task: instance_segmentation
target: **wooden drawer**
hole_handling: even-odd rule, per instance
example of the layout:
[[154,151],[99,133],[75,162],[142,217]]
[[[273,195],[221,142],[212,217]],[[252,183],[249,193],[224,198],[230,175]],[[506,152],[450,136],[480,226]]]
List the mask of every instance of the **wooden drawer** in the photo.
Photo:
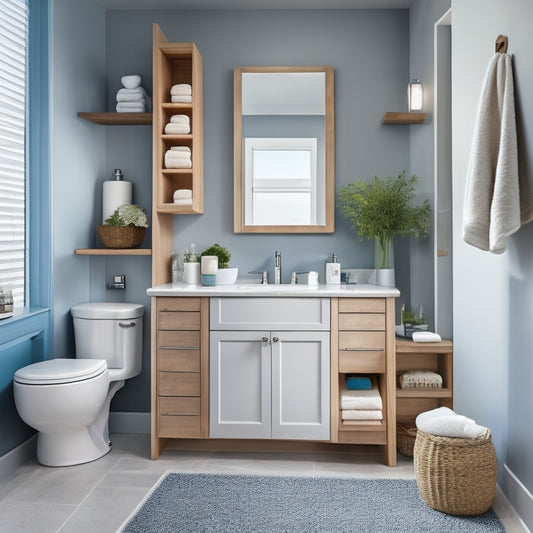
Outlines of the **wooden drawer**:
[[385,331],[385,314],[356,313],[339,313],[339,330],[346,330],[363,331],[368,330]]
[[189,298],[181,297],[177,298],[169,297],[157,297],[157,308],[158,312],[165,311],[200,311],[201,302],[200,298]]
[[366,313],[385,313],[385,299],[381,298],[339,298],[339,312]]
[[170,311],[159,311],[158,316],[158,322],[157,326],[159,330],[200,330],[200,312],[192,311],[194,312],[184,311],[180,312]]
[[384,373],[386,369],[385,355],[385,351],[339,351],[339,373]]
[[200,331],[158,331],[158,347],[176,348],[200,349]]
[[200,386],[200,373],[192,372],[165,372],[161,371],[158,375],[158,395],[163,396],[200,396],[201,387]]
[[339,350],[349,349],[364,350],[368,350],[385,349],[385,331],[363,331],[359,332],[347,331],[341,331],[339,334]]
[[178,349],[158,348],[158,370],[162,371],[187,372],[200,372],[200,351],[197,349]]
[[158,397],[159,407],[159,414],[169,416],[186,415],[188,416],[193,415],[200,415],[200,398],[196,397]]
[[158,422],[159,428],[158,437],[163,438],[197,438],[201,437],[201,417],[198,415],[160,415],[158,417]]

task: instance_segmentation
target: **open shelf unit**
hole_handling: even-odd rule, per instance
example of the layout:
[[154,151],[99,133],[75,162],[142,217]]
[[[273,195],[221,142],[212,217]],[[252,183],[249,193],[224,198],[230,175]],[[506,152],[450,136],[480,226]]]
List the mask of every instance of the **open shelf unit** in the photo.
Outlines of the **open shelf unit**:
[[442,389],[421,388],[417,389],[396,389],[397,421],[404,424],[413,425],[417,415],[422,412],[443,406],[453,408],[453,342],[447,339],[437,343],[416,343],[408,339],[402,339],[396,338],[396,371],[397,375],[409,370],[429,370],[440,374],[443,380],[443,385]]
[[78,112],[78,116],[83,119],[99,125],[148,125],[152,124],[152,113],[136,113],[96,112],[98,113],[90,112]]
[[151,249],[144,249],[140,248],[136,249],[118,249],[98,248],[96,249],[77,249],[74,251],[75,255],[96,255],[100,256],[117,255],[134,255],[149,256],[153,253]]
[[386,112],[383,117],[382,124],[416,124],[424,122],[426,115],[425,113],[407,112]]

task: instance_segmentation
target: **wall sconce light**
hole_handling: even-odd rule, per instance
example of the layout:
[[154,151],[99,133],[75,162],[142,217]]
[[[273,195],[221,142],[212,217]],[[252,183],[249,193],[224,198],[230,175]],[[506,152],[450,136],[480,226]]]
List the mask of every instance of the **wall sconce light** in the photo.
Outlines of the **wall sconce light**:
[[423,106],[423,89],[422,84],[419,79],[412,79],[408,84],[408,108],[409,112],[417,111],[421,111]]

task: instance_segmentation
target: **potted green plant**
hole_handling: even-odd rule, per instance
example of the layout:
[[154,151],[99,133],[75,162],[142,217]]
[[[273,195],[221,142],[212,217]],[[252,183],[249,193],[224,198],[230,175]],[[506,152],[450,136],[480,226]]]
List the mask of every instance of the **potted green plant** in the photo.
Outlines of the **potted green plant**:
[[97,225],[97,231],[105,248],[135,248],[140,246],[144,238],[146,230],[148,226],[148,219],[145,210],[139,206],[134,204],[125,204],[118,207],[109,218],[106,219],[104,225]]
[[228,249],[218,244],[213,244],[201,253],[201,256],[216,256],[218,259],[218,267],[216,281],[217,285],[227,285],[234,284],[238,275],[238,267],[228,267],[231,258],[231,254]]
[[[340,187],[338,194],[338,205],[345,216],[351,221],[361,240],[374,239],[377,247],[378,252],[376,261],[378,284],[394,285],[394,268],[392,254],[392,241],[395,236],[405,237],[410,236],[423,240],[427,235],[430,225],[430,214],[431,208],[427,199],[419,205],[411,205],[415,197],[415,187],[418,179],[416,175],[408,176],[404,170],[396,177],[379,178],[374,176],[370,181],[355,181]],[[388,280],[380,280],[380,270],[389,270]],[[392,284],[390,272],[392,270]]]

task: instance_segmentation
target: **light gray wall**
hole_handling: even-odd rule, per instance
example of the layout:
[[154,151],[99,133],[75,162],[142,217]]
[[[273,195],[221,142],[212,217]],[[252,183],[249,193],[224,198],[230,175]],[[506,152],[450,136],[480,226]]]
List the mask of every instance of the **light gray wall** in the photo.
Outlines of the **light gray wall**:
[[[531,380],[533,373],[533,329],[530,324],[533,313],[533,224],[528,224],[507,240],[508,251],[501,255],[493,255],[465,244],[462,239],[462,210],[469,155],[480,92],[487,65],[494,52],[495,39],[501,32],[509,37],[509,52],[513,54],[516,106],[518,121],[520,174],[533,181],[533,103],[530,96],[533,91],[533,68],[530,60],[533,41],[530,25],[533,15],[533,4],[528,0],[510,0],[503,4],[494,0],[452,0],[453,158],[454,245],[454,325],[456,409],[491,428],[498,456],[500,480],[509,481],[507,466],[528,491],[529,518],[528,527],[533,530],[533,507],[531,496],[533,489],[533,427],[532,423],[533,399]],[[509,497],[512,485],[505,486]],[[511,499],[511,503],[518,505],[519,501]]]

